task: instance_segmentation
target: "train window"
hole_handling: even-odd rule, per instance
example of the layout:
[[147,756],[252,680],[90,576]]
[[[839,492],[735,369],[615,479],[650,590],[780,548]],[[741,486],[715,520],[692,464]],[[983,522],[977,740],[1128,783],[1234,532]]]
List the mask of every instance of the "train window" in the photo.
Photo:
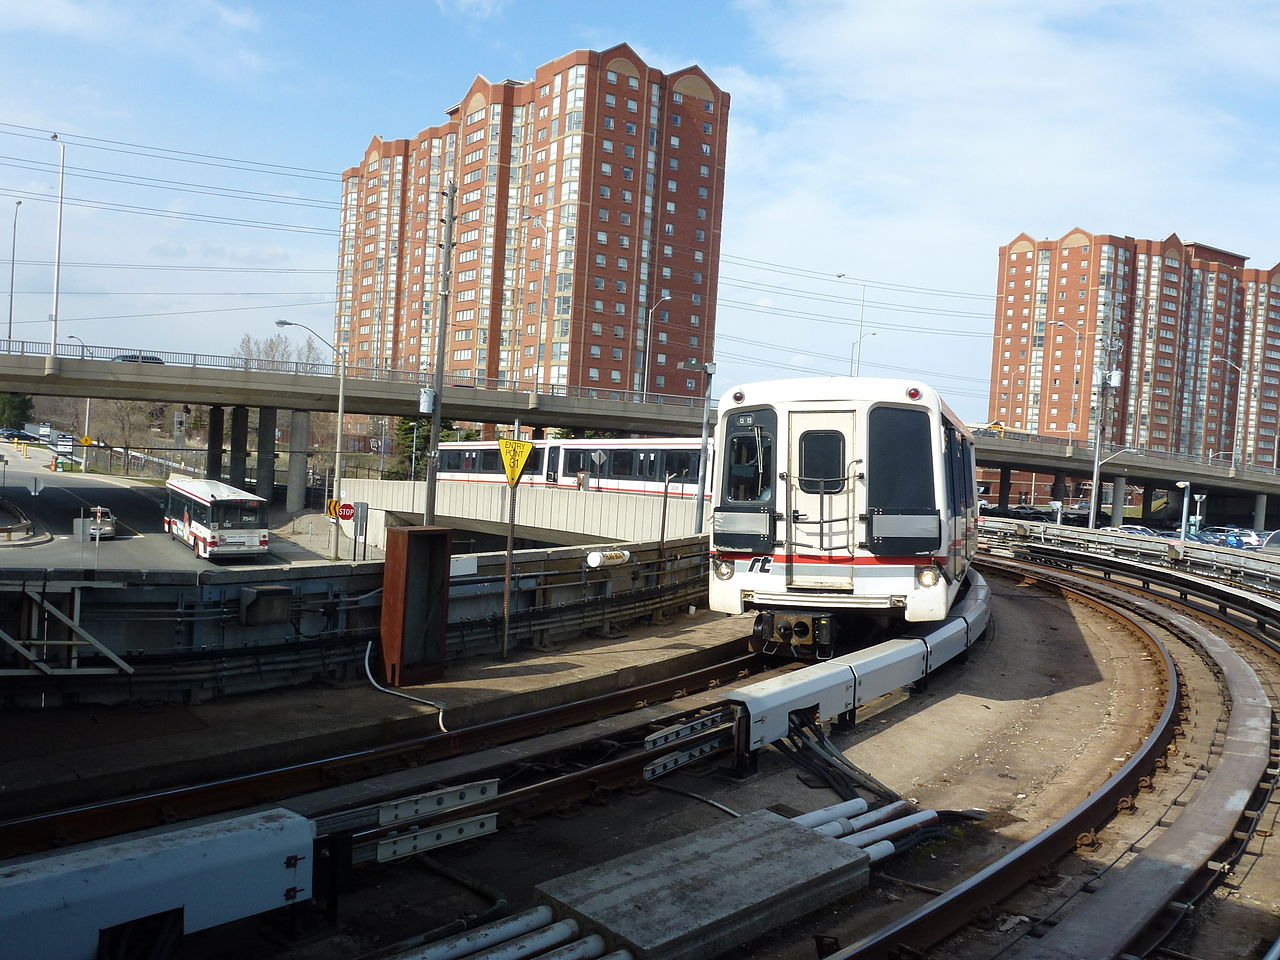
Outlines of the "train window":
[[474,472],[478,470],[478,452],[473,450],[462,451],[462,460],[461,469],[465,472]]
[[844,436],[838,431],[823,430],[802,432],[799,441],[799,464],[800,468],[799,487],[803,492],[826,494],[838,493],[845,489],[846,477]]
[[542,466],[543,452],[542,448],[535,447],[530,453],[522,475],[539,474],[542,472]]
[[672,483],[697,483],[697,466],[699,454],[690,451],[678,450],[665,450],[663,464],[663,477],[672,476]]
[[658,458],[658,451],[637,451],[637,474],[641,480],[658,480],[657,470]]
[[499,450],[484,450],[480,452],[480,462],[479,471],[486,473],[504,473],[504,470]]
[[734,502],[766,502],[772,500],[773,452],[773,437],[758,427],[751,431],[730,436],[726,460],[726,500]]
[[867,509],[895,510],[934,509],[936,505],[934,490],[933,443],[927,411],[880,406],[869,411],[868,427]]
[[591,466],[587,451],[579,449],[564,449],[563,454],[563,472],[567,474],[575,474],[581,472],[590,472]]
[[458,450],[444,450],[441,456],[441,469],[450,472],[456,472],[462,470],[462,452]]
[[626,477],[633,477],[636,473],[635,458],[635,450],[614,450],[610,457],[610,476],[619,478]]

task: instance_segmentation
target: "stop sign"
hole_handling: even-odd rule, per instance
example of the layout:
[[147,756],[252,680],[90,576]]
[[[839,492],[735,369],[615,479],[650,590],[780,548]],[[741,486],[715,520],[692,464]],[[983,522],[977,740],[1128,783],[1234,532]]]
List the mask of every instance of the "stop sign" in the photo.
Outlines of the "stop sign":
[[339,505],[337,513],[339,520],[349,521],[355,519],[356,511],[354,505],[350,503],[343,503]]

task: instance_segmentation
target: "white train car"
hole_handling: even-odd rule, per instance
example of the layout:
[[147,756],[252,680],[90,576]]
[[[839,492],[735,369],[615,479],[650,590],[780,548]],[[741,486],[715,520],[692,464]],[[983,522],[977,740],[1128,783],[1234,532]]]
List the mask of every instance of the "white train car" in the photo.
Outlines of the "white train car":
[[[699,438],[632,438],[628,439],[548,439],[536,441],[520,481],[521,485],[584,489],[637,494],[664,494],[676,498],[695,498],[697,493],[698,467],[701,453]],[[496,441],[459,441],[440,444],[441,460],[438,476],[441,482],[459,482],[505,484],[506,478]]]
[[973,436],[933,389],[915,380],[832,377],[750,383],[731,388],[720,401],[712,495],[710,607],[729,614],[756,610],[755,648],[815,660],[831,658],[836,648],[860,647],[897,635],[905,622],[942,621],[966,587],[968,568],[976,550],[978,517]]

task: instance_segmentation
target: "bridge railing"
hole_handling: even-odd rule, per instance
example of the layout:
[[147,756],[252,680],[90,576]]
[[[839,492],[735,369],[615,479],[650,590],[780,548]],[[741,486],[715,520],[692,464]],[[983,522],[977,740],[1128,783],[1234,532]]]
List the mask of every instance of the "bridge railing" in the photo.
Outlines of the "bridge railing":
[[[254,371],[291,375],[338,376],[338,366],[331,362],[299,361],[204,354],[119,346],[67,344],[59,343],[56,352],[57,357],[139,363],[160,363],[164,365]],[[601,387],[582,387],[506,378],[485,378],[445,374],[445,386],[506,391],[581,399],[604,399],[684,407],[701,406],[703,396],[686,396]],[[421,386],[432,386],[435,374],[429,370],[396,369],[348,364],[346,374],[349,379],[415,384]],[[0,340],[0,353],[22,356],[49,356],[48,341]]]

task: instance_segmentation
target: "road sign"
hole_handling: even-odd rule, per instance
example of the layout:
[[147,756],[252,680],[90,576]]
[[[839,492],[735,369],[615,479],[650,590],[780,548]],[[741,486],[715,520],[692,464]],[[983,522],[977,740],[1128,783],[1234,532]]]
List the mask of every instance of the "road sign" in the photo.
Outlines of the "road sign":
[[337,516],[339,520],[349,521],[354,519],[356,515],[356,511],[355,506],[351,503],[341,503],[337,508]]
[[80,443],[84,446],[88,446],[93,445],[94,442],[92,437],[91,437],[86,434],[80,438]]
[[338,510],[340,503],[340,501],[336,499],[326,499],[326,515],[331,518],[336,518],[338,515]]
[[501,456],[509,485],[514,488],[517,483],[534,445],[530,442],[503,438],[498,440]]
[[597,468],[603,467],[606,459],[606,454],[601,450],[596,450],[590,455]]

